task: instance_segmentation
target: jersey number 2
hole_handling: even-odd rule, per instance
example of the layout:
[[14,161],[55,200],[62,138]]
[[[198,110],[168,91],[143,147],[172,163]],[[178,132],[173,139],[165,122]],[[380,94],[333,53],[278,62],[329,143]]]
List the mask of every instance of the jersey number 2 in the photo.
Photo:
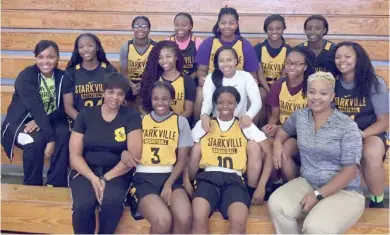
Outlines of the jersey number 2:
[[233,169],[233,161],[231,157],[225,157],[223,158],[220,156],[217,157],[218,161],[218,166],[221,167],[232,169]]
[[[86,102],[85,100],[84,106],[87,107],[93,107],[94,105],[93,100],[87,100]],[[97,102],[96,106],[98,106],[102,105],[102,99],[101,99]]]
[[153,157],[151,158],[151,162],[154,164],[159,164],[161,162],[160,157],[158,154],[158,153],[160,149],[161,148],[151,148],[151,150],[153,153]]

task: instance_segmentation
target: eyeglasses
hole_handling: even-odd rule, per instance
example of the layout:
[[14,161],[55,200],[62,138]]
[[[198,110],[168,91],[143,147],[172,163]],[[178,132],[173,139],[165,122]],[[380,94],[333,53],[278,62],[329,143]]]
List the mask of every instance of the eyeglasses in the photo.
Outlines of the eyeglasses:
[[147,25],[135,25],[134,24],[133,29],[138,29],[136,30],[140,29],[144,29],[144,30],[149,28],[149,26]]
[[294,66],[295,68],[299,68],[305,65],[305,63],[299,62],[291,63],[293,62],[288,61],[286,63],[285,61],[285,66],[288,67]]

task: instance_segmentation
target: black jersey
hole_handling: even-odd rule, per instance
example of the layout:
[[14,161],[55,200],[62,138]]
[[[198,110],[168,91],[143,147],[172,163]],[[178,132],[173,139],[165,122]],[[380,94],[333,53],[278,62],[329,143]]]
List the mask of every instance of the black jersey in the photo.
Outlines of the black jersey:
[[359,129],[363,130],[371,125],[376,122],[376,116],[373,105],[369,97],[363,97],[363,99],[357,99],[358,95],[356,89],[350,89],[352,90],[345,89],[341,83],[340,79],[336,80],[335,99],[335,104],[338,109],[345,114],[351,117],[358,125]]
[[[314,61],[314,65],[316,72],[320,71],[329,72],[333,72],[334,70],[333,62],[331,60],[331,54],[333,49],[335,48],[336,44],[327,40],[323,39],[323,48],[321,52],[318,56],[316,56]],[[308,47],[308,43],[307,41],[305,42],[298,45],[298,46],[303,47]]]
[[96,69],[92,70],[87,70],[79,64],[74,67],[67,69],[66,72],[67,75],[64,80],[64,94],[71,93],[71,91],[74,95],[74,106],[76,110],[80,112],[84,107],[98,106],[102,104],[103,90],[104,76],[109,73],[118,71],[111,65],[101,62]]
[[[192,35],[189,43],[187,47],[183,50],[181,50],[181,52],[184,58],[184,61],[183,74],[190,75],[195,72],[196,72],[197,68],[195,61],[196,51],[197,53],[195,41],[196,41],[196,36]],[[174,41],[175,43],[175,35],[173,35],[170,37],[170,41]]]

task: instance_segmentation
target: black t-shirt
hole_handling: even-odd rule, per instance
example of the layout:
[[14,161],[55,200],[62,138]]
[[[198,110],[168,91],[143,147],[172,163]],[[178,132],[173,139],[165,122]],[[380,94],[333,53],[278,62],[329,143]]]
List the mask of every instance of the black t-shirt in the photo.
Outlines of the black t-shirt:
[[83,154],[86,161],[89,166],[98,167],[114,167],[120,160],[122,151],[127,150],[127,134],[134,130],[143,128],[140,114],[126,107],[121,106],[117,116],[110,122],[105,121],[102,116],[101,110],[101,106],[84,108],[78,115],[74,124],[73,131],[84,134],[83,142],[84,146]]
[[64,88],[64,94],[73,93],[74,95],[74,106],[76,110],[80,112],[84,107],[100,106],[102,103],[104,76],[109,73],[113,72],[117,72],[116,68],[111,65],[101,62],[96,69],[92,70],[87,70],[79,64],[74,67],[67,69],[63,84]]

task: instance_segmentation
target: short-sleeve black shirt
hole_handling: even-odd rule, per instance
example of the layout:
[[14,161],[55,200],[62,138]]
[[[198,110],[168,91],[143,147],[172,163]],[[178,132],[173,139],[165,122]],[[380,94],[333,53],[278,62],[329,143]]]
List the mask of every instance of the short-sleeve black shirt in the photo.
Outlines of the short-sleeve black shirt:
[[127,134],[134,130],[143,128],[140,114],[126,107],[121,106],[117,116],[110,122],[105,121],[102,116],[101,110],[101,106],[84,108],[78,115],[74,124],[73,131],[84,134],[83,142],[84,146],[83,155],[88,165],[95,167],[113,167],[120,161],[122,152],[127,149]]

